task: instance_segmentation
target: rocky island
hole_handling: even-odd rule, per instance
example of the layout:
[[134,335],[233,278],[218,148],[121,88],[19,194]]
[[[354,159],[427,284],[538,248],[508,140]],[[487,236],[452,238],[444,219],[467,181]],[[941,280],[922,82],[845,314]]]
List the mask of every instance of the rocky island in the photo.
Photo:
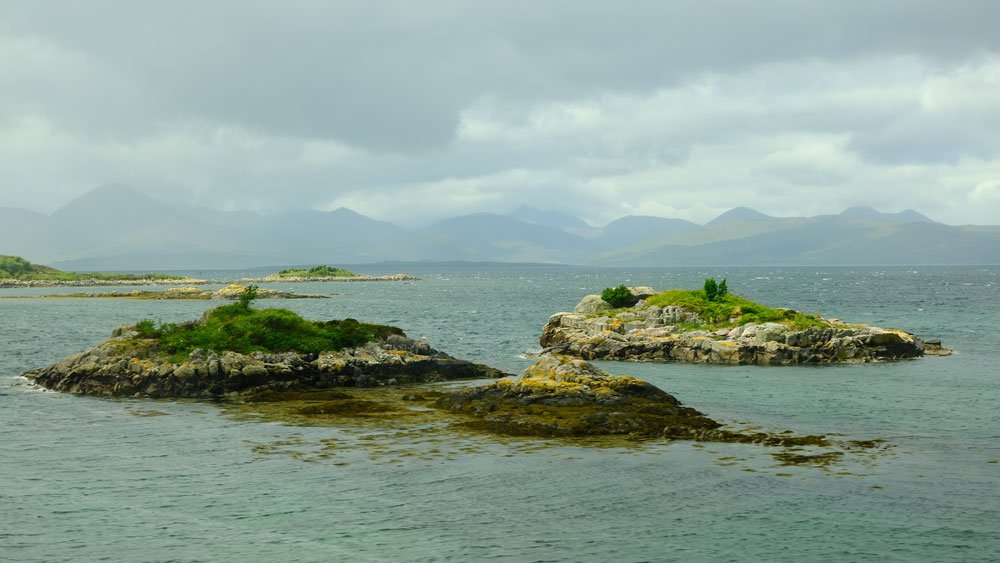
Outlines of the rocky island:
[[411,339],[395,327],[362,323],[352,319],[311,322],[286,309],[253,309],[249,305],[254,296],[248,292],[236,303],[211,309],[197,322],[155,325],[151,320],[116,329],[109,340],[95,347],[70,356],[50,366],[23,374],[41,387],[70,393],[118,397],[180,398],[215,398],[232,394],[290,390],[317,390],[346,386],[365,387],[466,378],[472,379],[493,378],[504,375],[495,369],[454,358],[429,346],[426,342]]
[[[721,295],[706,284],[706,290],[671,290],[658,292],[646,286],[605,290],[605,295],[587,295],[573,311],[553,314],[543,329],[540,342],[546,352],[564,354],[586,359],[645,361],[674,361],[731,364],[780,365],[784,364],[870,362],[914,358],[928,354],[946,355],[951,352],[937,341],[926,342],[905,331],[860,324],[853,324],[787,309],[771,308],[729,293],[723,280]],[[616,290],[618,303],[610,303],[605,297]]]
[[282,282],[331,282],[376,281],[411,281],[420,279],[415,277],[400,273],[382,276],[373,276],[355,273],[345,269],[326,265],[321,265],[309,268],[295,268],[283,270],[262,278],[245,278],[245,282],[263,283]]
[[97,286],[132,285],[185,285],[205,284],[209,281],[181,276],[153,273],[134,274],[89,272],[85,273],[67,272],[46,266],[34,264],[20,257],[0,255],[0,288],[13,287]]

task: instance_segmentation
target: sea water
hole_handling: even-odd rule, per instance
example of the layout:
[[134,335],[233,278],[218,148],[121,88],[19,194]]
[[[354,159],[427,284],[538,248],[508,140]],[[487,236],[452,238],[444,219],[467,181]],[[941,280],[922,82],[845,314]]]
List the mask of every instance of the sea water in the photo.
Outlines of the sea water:
[[[214,302],[98,299],[0,299],[0,560],[21,561],[972,561],[997,560],[1000,549],[1000,359],[997,347],[1000,290],[999,267],[582,268],[553,265],[423,265],[365,267],[370,274],[404,270],[422,281],[282,284],[273,287],[330,296],[324,300],[260,301],[257,306],[283,306],[315,319],[345,318],[395,325],[457,357],[472,359],[516,374],[529,364],[548,315],[571,309],[582,296],[618,284],[698,288],[706,276],[726,276],[731,291],[764,303],[910,331],[926,338],[941,338],[955,355],[873,365],[770,367],[600,362],[610,372],[645,378],[727,426],[826,435],[842,440],[886,440],[882,448],[846,454],[829,466],[784,466],[766,446],[684,442],[599,446],[563,442],[338,426],[297,426],[236,416],[224,405],[189,401],[114,400],[72,396],[35,389],[18,375],[103,341],[115,326],[145,318],[169,323],[196,318]],[[79,288],[0,289],[0,296],[74,292]],[[251,272],[188,272],[201,277],[237,279]]]

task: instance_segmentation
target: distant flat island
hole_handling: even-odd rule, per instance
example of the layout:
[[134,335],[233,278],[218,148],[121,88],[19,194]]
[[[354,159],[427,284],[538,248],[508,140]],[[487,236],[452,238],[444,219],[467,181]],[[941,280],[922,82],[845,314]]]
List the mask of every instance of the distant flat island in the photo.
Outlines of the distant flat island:
[[50,267],[34,264],[21,257],[15,256],[0,255],[0,287],[37,287],[82,286],[135,285],[192,285],[210,283],[204,280],[175,275],[155,273],[145,273],[137,274],[90,272],[86,273],[67,272]]
[[288,282],[340,282],[363,281],[411,281],[420,279],[409,275],[400,273],[381,276],[374,276],[355,273],[342,268],[326,265],[320,265],[309,268],[295,268],[283,270],[262,278],[245,278],[241,281],[253,283]]
[[[223,288],[216,290],[194,287],[167,288],[159,291],[138,290],[116,291],[96,293],[70,293],[45,295],[40,298],[108,298],[150,300],[237,300],[248,288],[239,284],[231,284]],[[255,295],[257,299],[327,299],[327,295],[302,294],[262,288],[257,288]],[[26,298],[30,296],[12,296],[7,298]]]

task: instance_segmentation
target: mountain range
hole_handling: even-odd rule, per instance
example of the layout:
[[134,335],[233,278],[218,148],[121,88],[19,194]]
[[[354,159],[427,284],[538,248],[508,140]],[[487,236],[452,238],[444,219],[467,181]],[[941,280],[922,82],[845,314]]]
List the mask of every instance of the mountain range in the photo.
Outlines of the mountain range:
[[913,210],[887,214],[868,207],[852,207],[839,214],[788,218],[773,217],[745,207],[732,208],[703,226],[680,219],[629,215],[598,228],[566,212],[539,210],[524,204],[508,213],[478,213],[450,218],[420,228],[407,228],[367,217],[344,207],[330,212],[307,210],[265,215],[168,204],[151,198],[131,187],[107,184],[85,194],[47,215],[21,209],[0,208],[0,252],[72,270],[143,269],[218,269],[323,263],[354,264],[388,261],[497,261],[629,266],[746,265],[1000,264],[1000,226],[954,226],[938,223]]

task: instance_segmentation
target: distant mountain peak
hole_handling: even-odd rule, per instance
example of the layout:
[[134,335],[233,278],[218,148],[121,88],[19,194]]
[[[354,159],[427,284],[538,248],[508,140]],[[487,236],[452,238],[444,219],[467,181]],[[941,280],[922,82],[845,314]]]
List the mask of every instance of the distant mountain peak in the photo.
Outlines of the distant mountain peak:
[[748,207],[742,206],[728,210],[709,222],[705,226],[723,224],[738,221],[756,221],[772,219],[772,217]]
[[118,209],[122,210],[138,208],[146,209],[163,208],[164,206],[144,193],[130,186],[116,183],[110,183],[101,185],[79,196],[60,207],[52,215],[56,216],[80,212],[84,213],[99,209],[103,210],[110,209]]
[[920,213],[912,209],[907,209],[897,213],[885,213],[869,206],[853,206],[844,210],[840,215],[851,219],[881,221],[898,223],[921,222],[934,223],[935,221]]

